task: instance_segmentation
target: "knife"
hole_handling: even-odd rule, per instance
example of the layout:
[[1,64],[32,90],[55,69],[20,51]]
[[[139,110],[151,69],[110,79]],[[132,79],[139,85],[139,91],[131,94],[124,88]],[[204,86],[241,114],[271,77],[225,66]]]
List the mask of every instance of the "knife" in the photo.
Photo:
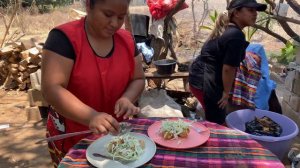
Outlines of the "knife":
[[[36,142],[36,143],[40,143],[44,141],[48,141],[49,142],[53,141],[67,138],[83,134],[88,134],[93,132],[91,130],[87,130],[85,131],[81,131],[77,132],[69,133],[58,135],[53,136],[51,137],[45,138]],[[118,134],[116,135],[119,136],[125,134],[131,131],[133,128],[132,124],[127,122],[120,122],[120,130]],[[109,133],[110,135],[114,136],[113,134]]]
[[47,142],[54,141],[67,138],[83,134],[88,134],[93,132],[91,130],[87,130],[85,131],[81,131],[77,132],[69,133],[58,135],[53,136],[51,137],[45,138],[36,142],[36,143],[40,143],[44,141],[49,141]]

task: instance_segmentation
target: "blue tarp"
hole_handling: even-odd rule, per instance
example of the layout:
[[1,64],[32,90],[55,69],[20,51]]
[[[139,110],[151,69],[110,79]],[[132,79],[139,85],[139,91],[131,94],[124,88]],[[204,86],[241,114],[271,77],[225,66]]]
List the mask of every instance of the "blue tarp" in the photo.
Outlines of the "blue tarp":
[[262,45],[260,44],[252,43],[247,47],[246,51],[248,52],[249,51],[254,53],[259,56],[260,56],[261,60],[261,71],[262,75],[260,80],[258,84],[256,94],[254,100],[255,104],[258,109],[267,110],[269,110],[268,100],[269,100],[271,93],[271,91],[275,89],[276,88],[276,84],[272,79],[271,81],[269,71],[268,60],[265,51]]

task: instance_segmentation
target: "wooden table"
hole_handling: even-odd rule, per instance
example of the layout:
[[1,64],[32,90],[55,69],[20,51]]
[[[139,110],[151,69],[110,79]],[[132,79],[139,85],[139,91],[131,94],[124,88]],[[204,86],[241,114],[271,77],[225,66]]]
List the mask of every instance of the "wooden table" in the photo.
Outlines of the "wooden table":
[[160,85],[163,79],[164,81],[164,83],[163,87],[165,87],[165,84],[168,82],[164,80],[167,80],[169,81],[171,80],[181,78],[183,81],[183,85],[186,91],[187,89],[188,77],[189,73],[187,72],[175,72],[171,74],[166,75],[162,75],[158,74],[156,68],[149,68],[145,73],[145,78],[148,79],[157,79],[161,80]]

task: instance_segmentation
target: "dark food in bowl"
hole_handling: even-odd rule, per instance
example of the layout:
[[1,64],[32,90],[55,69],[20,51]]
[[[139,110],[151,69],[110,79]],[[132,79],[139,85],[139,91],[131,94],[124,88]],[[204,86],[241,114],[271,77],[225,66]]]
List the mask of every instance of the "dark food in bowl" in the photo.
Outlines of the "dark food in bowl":
[[181,72],[188,72],[189,68],[189,65],[187,64],[181,63],[176,64],[178,65],[178,71]]
[[255,119],[251,121],[245,123],[246,129],[245,133],[246,132],[253,135],[261,136],[265,135],[266,136],[271,136],[278,137],[281,135],[282,131],[282,130],[281,126],[277,123],[273,121],[273,120],[266,116],[265,116],[261,118],[260,119],[256,117],[255,118]]

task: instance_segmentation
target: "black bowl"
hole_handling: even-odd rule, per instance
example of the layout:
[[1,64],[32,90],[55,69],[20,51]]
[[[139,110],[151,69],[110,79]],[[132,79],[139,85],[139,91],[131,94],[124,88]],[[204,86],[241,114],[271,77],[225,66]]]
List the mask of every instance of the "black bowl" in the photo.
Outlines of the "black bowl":
[[158,74],[163,75],[168,75],[174,73],[176,65],[176,61],[175,60],[165,59],[161,59],[163,60],[158,60],[153,62],[153,63],[156,67]]

